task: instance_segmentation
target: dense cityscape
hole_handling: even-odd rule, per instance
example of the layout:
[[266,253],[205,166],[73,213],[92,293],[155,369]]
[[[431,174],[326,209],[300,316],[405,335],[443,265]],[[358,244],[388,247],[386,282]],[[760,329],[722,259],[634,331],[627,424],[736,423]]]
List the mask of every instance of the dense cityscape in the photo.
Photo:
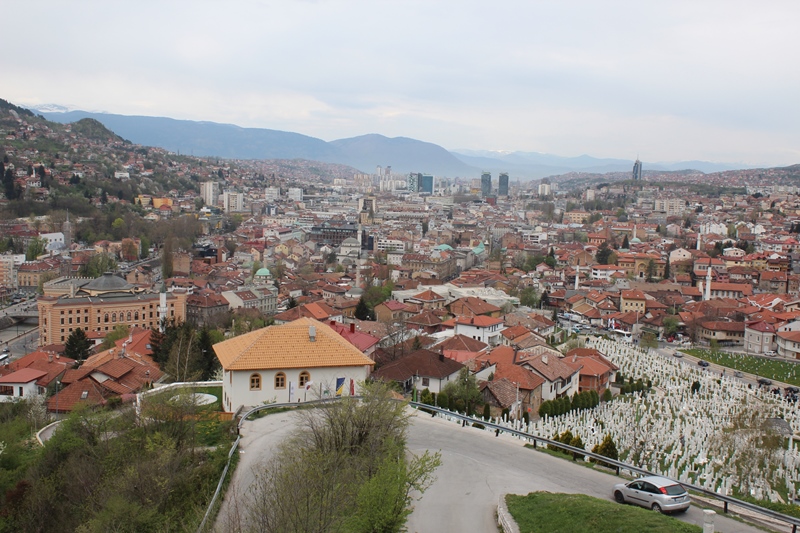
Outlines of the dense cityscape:
[[[756,371],[730,364],[722,355],[790,365],[800,358],[800,167],[752,169],[714,173],[652,171],[637,160],[630,173],[569,174],[528,181],[507,172],[448,177],[419,172],[395,174],[388,160],[371,173],[341,165],[303,160],[230,160],[182,155],[125,141],[91,118],[62,126],[4,101],[0,107],[0,172],[3,182],[0,258],[1,341],[0,400],[32,402],[27,415],[36,430],[59,418],[74,432],[91,411],[127,413],[129,404],[173,382],[208,382],[217,422],[229,423],[214,440],[183,427],[169,434],[176,463],[194,461],[195,439],[214,452],[161,495],[157,507],[143,501],[124,511],[100,503],[88,523],[78,517],[79,497],[58,512],[63,523],[101,531],[121,516],[146,510],[134,530],[157,530],[164,525],[148,513],[181,513],[171,500],[190,488],[205,467],[212,474],[202,487],[214,485],[231,437],[231,419],[255,406],[359,395],[368,380],[392,384],[397,395],[468,414],[532,424],[640,391],[655,376],[623,374],[620,362],[600,348],[599,337],[696,366],[740,382],[775,402],[797,405],[794,371]],[[50,497],[31,498],[38,485],[57,475],[59,490],[71,490],[62,466],[45,465],[21,445],[0,488],[4,493],[1,530],[53,530],[39,513]],[[793,500],[795,485],[769,488],[758,482],[758,500]],[[207,504],[208,494],[200,490],[190,500],[192,514]],[[109,480],[95,469],[96,479],[83,485],[90,493]],[[135,482],[118,499],[132,506]],[[231,519],[232,511],[224,507],[216,525]],[[62,459],[69,455],[65,442],[57,441]],[[635,450],[624,449],[620,456],[632,460]],[[111,430],[92,429],[95,440]],[[156,473],[136,473],[155,483]],[[5,429],[7,446],[17,437]]]

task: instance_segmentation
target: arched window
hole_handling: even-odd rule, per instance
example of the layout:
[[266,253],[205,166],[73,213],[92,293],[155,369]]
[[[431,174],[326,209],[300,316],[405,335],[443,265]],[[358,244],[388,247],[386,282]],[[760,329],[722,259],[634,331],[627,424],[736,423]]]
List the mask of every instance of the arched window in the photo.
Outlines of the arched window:
[[139,313],[137,310],[134,315],[135,318],[134,318],[137,322],[139,319]]
[[285,389],[286,387],[286,377],[284,373],[280,372],[275,375],[275,389]]
[[260,374],[256,373],[250,375],[250,390],[252,391],[257,390],[261,390],[261,378]]
[[299,378],[299,385],[301,388],[304,387],[311,381],[309,372],[305,371],[304,371],[300,373]]
[[107,323],[109,322],[109,315],[107,312],[104,316],[104,322]]
[[112,312],[111,320],[112,322],[116,322],[117,320],[117,315],[115,311],[113,314]]
[[126,319],[129,323],[132,319],[132,315],[130,311],[128,311],[126,317]]

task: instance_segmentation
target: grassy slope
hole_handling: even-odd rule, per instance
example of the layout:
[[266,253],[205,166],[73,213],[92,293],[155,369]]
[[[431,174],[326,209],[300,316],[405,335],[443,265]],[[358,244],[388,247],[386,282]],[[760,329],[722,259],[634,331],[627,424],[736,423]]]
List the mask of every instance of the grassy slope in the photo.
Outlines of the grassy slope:
[[511,514],[518,524],[522,533],[534,532],[569,533],[589,530],[593,533],[639,533],[645,531],[649,533],[698,533],[702,531],[700,527],[682,522],[672,517],[656,513],[642,508],[619,504],[584,495],[572,494],[556,494],[544,492],[534,492],[526,496],[508,495],[505,499]]
[[800,386],[800,364],[743,354],[722,352],[714,352],[702,349],[684,349],[683,352],[720,365],[793,385]]

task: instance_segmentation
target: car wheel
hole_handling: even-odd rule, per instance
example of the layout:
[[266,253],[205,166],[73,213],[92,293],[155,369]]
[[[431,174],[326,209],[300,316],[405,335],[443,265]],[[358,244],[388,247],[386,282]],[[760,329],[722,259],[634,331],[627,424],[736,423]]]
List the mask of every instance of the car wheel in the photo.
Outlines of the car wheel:
[[623,495],[620,491],[616,491],[614,495],[615,501],[618,503],[624,504],[625,502],[624,496]]
[[662,511],[661,506],[657,503],[653,503],[651,509],[656,512],[661,513]]

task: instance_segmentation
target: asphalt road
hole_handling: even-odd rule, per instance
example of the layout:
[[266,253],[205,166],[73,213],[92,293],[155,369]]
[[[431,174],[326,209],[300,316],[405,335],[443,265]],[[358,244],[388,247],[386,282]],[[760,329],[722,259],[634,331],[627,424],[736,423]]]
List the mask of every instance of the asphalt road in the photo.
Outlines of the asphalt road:
[[[621,480],[613,475],[591,469],[523,447],[523,442],[506,434],[495,438],[494,433],[479,430],[414,412],[408,443],[411,451],[421,454],[424,450],[441,451],[442,464],[436,473],[437,480],[415,505],[407,525],[410,532],[459,532],[496,533],[495,514],[499,497],[506,493],[526,494],[533,491],[543,491],[586,494],[612,501],[611,488]],[[242,431],[242,453],[229,490],[218,516],[216,531],[236,531],[236,515],[258,468],[270,455],[277,444],[293,430],[292,413],[280,413],[246,423]],[[756,533],[762,530],[717,514],[715,531],[729,533]],[[702,526],[704,513],[694,505],[687,513],[677,516],[682,520]]]

